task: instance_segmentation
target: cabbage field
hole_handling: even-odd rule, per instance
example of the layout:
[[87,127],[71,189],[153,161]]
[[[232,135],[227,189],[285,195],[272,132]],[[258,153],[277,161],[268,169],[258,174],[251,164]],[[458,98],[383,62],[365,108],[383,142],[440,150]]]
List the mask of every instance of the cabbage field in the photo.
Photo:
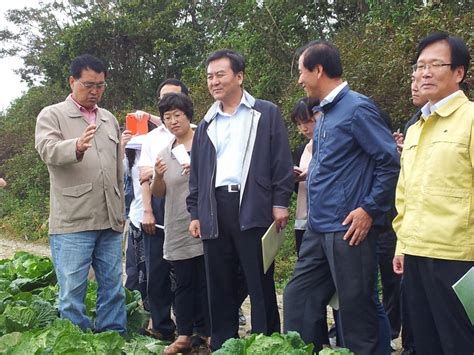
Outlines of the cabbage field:
[[[138,330],[148,323],[149,315],[142,307],[140,292],[125,289],[126,295],[127,322],[128,333],[123,337],[116,332],[110,331],[95,334],[91,331],[85,332],[67,320],[59,318],[57,307],[58,286],[52,262],[48,257],[34,255],[27,252],[17,252],[13,258],[0,260],[0,354],[10,355],[83,354],[119,354],[161,354],[167,343],[137,334]],[[290,332],[286,334],[274,334],[270,336],[253,334],[241,339],[230,339],[224,343],[223,347],[213,354],[223,355],[313,355],[313,345],[304,343],[297,332]],[[94,320],[96,315],[95,307],[97,286],[95,281],[88,281],[88,289],[85,302],[87,314]],[[325,355],[348,355],[353,354],[346,349],[324,349],[318,354]]]

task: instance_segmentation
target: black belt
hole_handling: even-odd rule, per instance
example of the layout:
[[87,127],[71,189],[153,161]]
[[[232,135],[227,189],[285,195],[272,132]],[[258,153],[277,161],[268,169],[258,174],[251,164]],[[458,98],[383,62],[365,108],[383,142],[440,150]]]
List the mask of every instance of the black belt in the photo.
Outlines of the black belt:
[[240,185],[238,184],[234,184],[230,185],[227,185],[216,187],[216,190],[219,191],[235,192],[239,192],[240,190]]

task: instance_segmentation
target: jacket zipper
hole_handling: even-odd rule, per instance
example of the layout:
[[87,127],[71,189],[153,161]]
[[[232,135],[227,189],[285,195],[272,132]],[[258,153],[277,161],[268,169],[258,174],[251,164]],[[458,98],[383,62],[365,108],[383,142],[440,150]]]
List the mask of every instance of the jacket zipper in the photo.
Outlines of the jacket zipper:
[[[307,179],[307,184],[312,180],[316,166],[319,162],[320,148],[321,132],[324,122],[325,115],[323,113],[320,124],[318,130],[318,140],[317,149],[316,164],[314,164],[312,169],[311,170],[309,175],[309,179]],[[309,193],[310,189],[308,184],[307,189],[307,197],[308,209],[307,222],[310,227],[312,228],[310,214],[311,216],[311,200],[309,197]]]

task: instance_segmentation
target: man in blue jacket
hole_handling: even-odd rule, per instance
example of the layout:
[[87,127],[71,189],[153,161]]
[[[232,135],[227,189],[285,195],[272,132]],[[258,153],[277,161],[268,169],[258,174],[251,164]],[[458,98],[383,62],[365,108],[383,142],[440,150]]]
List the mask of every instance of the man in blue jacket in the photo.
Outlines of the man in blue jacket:
[[203,241],[211,321],[211,349],[217,350],[227,338],[238,337],[238,309],[239,305],[236,279],[239,263],[245,276],[251,301],[252,332],[269,334],[281,331],[273,277],[273,266],[264,274],[263,269],[261,239],[266,230],[274,220],[279,230],[285,227],[288,217],[288,206],[293,187],[292,161],[286,129],[277,106],[271,102],[255,99],[242,88],[245,66],[244,58],[238,53],[225,49],[213,53],[207,60],[207,81],[209,90],[215,101],[197,128],[193,143],[191,157],[190,192],[187,202],[192,221],[189,228],[191,235]]
[[346,82],[341,81],[342,66],[338,50],[331,43],[324,41],[313,41],[303,48],[299,60],[299,82],[309,97],[319,99],[323,114],[318,121],[314,132],[313,155],[308,174],[308,228],[303,238],[299,257],[292,278],[284,291],[284,319],[285,331],[297,330],[306,342],[313,342],[317,349],[321,349],[323,340],[319,330],[326,311],[326,306],[334,293],[338,293],[341,346],[350,348],[355,354],[375,354],[377,345],[377,315],[373,295],[376,279],[376,244],[377,228],[383,225],[385,213],[390,209],[399,170],[399,160],[395,142],[374,103],[366,97],[350,89]]

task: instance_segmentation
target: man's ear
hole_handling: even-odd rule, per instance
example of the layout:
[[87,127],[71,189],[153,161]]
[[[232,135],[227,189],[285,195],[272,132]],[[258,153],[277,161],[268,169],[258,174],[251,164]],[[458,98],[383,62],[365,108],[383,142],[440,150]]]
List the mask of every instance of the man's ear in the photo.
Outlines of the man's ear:
[[460,84],[464,76],[465,71],[463,66],[459,66],[454,70],[454,74],[456,78],[456,83],[459,84]]
[[68,79],[71,90],[73,90],[73,87],[75,80],[73,76],[70,76],[69,79]]
[[243,81],[244,77],[244,73],[242,72],[240,72],[236,74],[237,78],[239,81],[239,85],[242,86]]
[[317,64],[313,71],[315,74],[317,78],[317,79],[321,78],[321,77],[323,74],[324,70],[322,65],[321,64]]

